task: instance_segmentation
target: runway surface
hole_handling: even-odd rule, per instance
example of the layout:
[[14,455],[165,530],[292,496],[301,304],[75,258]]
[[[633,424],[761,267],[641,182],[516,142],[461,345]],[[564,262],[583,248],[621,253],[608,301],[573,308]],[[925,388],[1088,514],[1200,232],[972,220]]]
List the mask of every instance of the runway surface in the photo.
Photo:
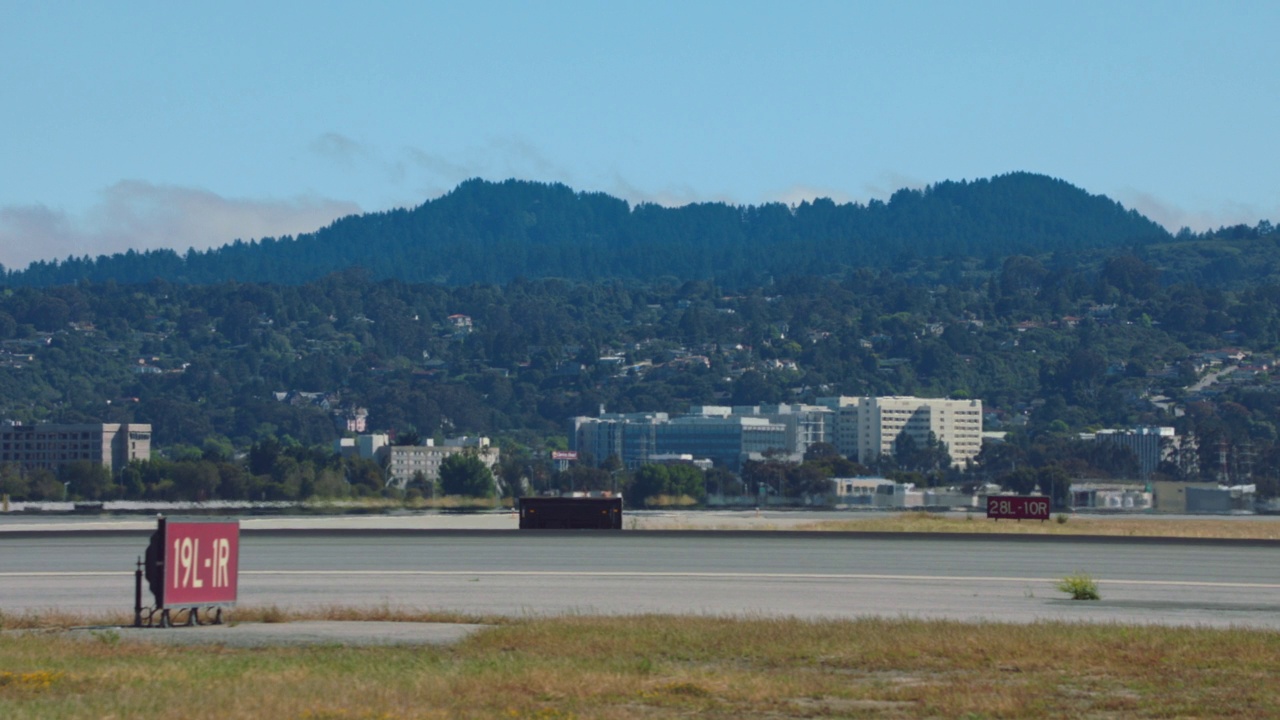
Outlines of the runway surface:
[[[1241,626],[1280,629],[1280,544],[1262,543],[1043,539],[1020,537],[887,536],[770,532],[640,532],[547,533],[510,531],[403,531],[350,530],[339,532],[246,532],[241,539],[240,605],[310,608],[329,606],[379,606],[513,616],[523,615],[672,613],[848,618],[872,615],[1022,622],[1041,620]],[[134,562],[145,549],[147,533],[0,533],[0,609],[7,613],[55,608],[73,611],[131,610]],[[1074,602],[1054,588],[1059,578],[1083,571],[1098,581],[1103,601]]]

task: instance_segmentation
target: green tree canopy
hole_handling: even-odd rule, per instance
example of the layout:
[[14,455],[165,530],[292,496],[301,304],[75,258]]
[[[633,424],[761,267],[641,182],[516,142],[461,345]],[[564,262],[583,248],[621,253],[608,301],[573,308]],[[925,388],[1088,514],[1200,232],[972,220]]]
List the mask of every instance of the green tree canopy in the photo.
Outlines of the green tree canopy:
[[474,453],[460,452],[449,456],[441,463],[440,472],[441,488],[445,495],[456,495],[470,497],[492,497],[497,493],[492,472]]

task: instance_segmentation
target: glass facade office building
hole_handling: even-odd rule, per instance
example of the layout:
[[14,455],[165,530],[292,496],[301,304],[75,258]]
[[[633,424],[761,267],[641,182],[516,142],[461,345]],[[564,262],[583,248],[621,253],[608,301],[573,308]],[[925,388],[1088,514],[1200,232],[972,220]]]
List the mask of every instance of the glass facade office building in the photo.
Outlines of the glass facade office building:
[[[791,455],[804,452],[810,442],[820,441],[823,437],[821,416],[816,420],[795,409],[802,406],[782,406],[783,412],[774,412],[778,407],[756,407],[735,408],[709,406],[694,408],[690,414],[673,418],[664,413],[602,414],[599,418],[580,417],[574,419],[573,436],[576,450],[589,453],[597,464],[612,455],[618,456],[626,467],[638,467],[647,463],[651,457],[666,455],[685,455],[712,460],[718,466],[737,470],[745,460],[771,452]],[[824,408],[809,408],[820,416],[830,413]]]

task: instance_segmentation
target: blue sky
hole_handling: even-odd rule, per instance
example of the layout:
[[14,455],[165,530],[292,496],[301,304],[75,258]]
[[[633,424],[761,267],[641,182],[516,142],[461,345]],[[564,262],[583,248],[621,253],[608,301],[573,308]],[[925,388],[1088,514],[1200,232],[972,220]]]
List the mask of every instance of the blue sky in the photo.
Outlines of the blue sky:
[[1235,2],[450,2],[48,2],[0,1],[0,263],[16,269],[33,260],[161,247],[204,248],[235,240],[314,230],[344,214],[420,204],[470,177],[535,179],[667,205],[715,199],[744,204],[827,196],[840,201],[885,198],[897,188],[1025,170],[1052,175],[1135,208],[1174,230],[1280,218],[1280,2]]

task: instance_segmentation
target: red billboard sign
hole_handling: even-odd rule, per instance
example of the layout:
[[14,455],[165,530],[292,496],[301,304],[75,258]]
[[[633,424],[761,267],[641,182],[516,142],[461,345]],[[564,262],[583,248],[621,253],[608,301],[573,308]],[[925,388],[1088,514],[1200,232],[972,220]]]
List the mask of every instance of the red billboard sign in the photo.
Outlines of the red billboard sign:
[[235,603],[238,589],[239,521],[176,521],[162,519],[158,532],[163,573],[163,586],[156,603],[164,607],[182,607],[229,604]]
[[575,451],[566,451],[552,450],[551,455],[553,460],[562,461],[576,461],[578,458],[578,453]]
[[1041,520],[1048,520],[1050,515],[1050,498],[1043,496],[988,496],[987,501],[987,517],[992,519]]

